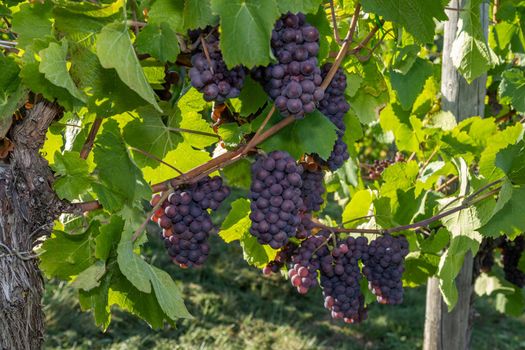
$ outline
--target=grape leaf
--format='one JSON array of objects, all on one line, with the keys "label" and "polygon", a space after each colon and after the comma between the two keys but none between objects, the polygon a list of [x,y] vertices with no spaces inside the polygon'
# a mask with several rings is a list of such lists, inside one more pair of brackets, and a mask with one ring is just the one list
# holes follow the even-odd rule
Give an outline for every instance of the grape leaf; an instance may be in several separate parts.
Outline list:
[{"label": "grape leaf", "polygon": [[105,331],[110,324],[111,316],[110,309],[111,305],[108,305],[108,296],[110,283],[113,274],[111,270],[102,278],[99,286],[88,291],[80,290],[78,294],[80,306],[83,311],[92,310],[93,312],[96,325],[101,327]]},{"label": "grape leaf", "polygon": [[133,285],[136,288],[140,291],[146,293],[151,293],[151,285],[149,275],[149,264],[134,252],[132,238],[134,232],[132,228],[129,224],[121,226],[123,230],[121,239],[117,249],[118,256],[117,259],[120,271]]},{"label": "grape leaf", "polygon": [[270,46],[271,33],[275,22],[279,16],[279,12],[275,0],[258,1],[259,0],[211,0],[212,10],[220,16],[221,31],[220,46],[224,59],[228,67],[231,68],[241,64],[249,68],[259,65],[266,66],[273,57]]},{"label": "grape leaf", "polygon": [[90,225],[86,231],[81,234],[73,235],[58,231],[54,231],[51,236],[43,243],[39,253],[41,270],[50,278],[56,277],[64,280],[68,280],[72,277],[77,275],[93,264],[95,260],[92,255],[94,247],[94,238],[98,233],[100,226],[99,221],[91,221]]},{"label": "grape leaf", "polygon": [[148,12],[148,18],[150,24],[159,24],[163,22],[169,24],[173,31],[178,32],[183,32],[183,13],[184,1],[176,0],[178,1],[168,0],[156,0],[151,6]]},{"label": "grape leaf", "polygon": [[8,131],[12,123],[12,115],[18,107],[20,101],[25,94],[25,90],[21,84],[21,80],[19,76],[21,70],[13,59],[0,55],[0,70],[2,74],[0,77],[0,140],[4,137]]},{"label": "grape leaf", "polygon": [[525,187],[514,187],[510,199],[505,198],[506,202],[500,210],[482,227],[479,230],[482,235],[488,237],[496,237],[503,234],[510,235],[515,235],[525,231],[525,216],[521,214],[525,211]]},{"label": "grape leaf", "polygon": [[270,138],[259,146],[268,152],[275,150],[284,150],[291,154],[294,158],[298,158],[304,154],[318,154],[321,158],[326,159],[330,156],[334,144],[337,138],[336,127],[323,114],[318,111],[314,111],[306,116],[303,120],[298,120],[284,128],[277,134]]},{"label": "grape leaf", "polygon": [[510,294],[502,293],[498,293],[496,297],[495,307],[499,312],[507,314],[516,317],[518,317],[522,315],[525,308],[525,300],[522,289],[516,286],[514,289],[514,293]]},{"label": "grape leaf", "polygon": [[115,120],[107,120],[103,125],[102,133],[98,135],[95,142],[96,146],[93,151],[98,176],[102,183],[106,186],[106,190],[102,191],[95,186],[95,190],[99,196],[104,192],[109,192],[109,189],[123,200],[116,209],[121,207],[125,203],[133,203],[136,199],[149,198],[151,194],[149,187],[144,180],[140,171],[130,157],[125,144],[120,134],[119,128]]},{"label": "grape leaf", "polygon": [[184,9],[183,13],[184,17],[184,23],[183,30],[191,29],[204,28],[209,25],[213,26],[218,23],[218,17],[213,14],[211,10],[211,0],[184,0]]},{"label": "grape leaf", "polygon": [[145,100],[154,106],[157,110],[161,111],[157,103],[154,92],[148,83],[133,48],[126,26],[121,23],[116,22],[105,26],[97,37],[97,54],[103,67],[106,68],[114,68],[121,80]]},{"label": "grape leaf", "polygon": [[288,13],[286,12],[296,13],[300,12],[305,14],[310,13],[316,12],[321,2],[320,0],[279,0],[278,3],[280,13]]},{"label": "grape leaf", "polygon": [[404,74],[390,69],[390,75],[392,87],[395,91],[403,109],[407,110],[411,108],[416,99],[422,91],[426,81],[432,74],[432,64],[427,60],[418,57],[414,62],[409,70]]},{"label": "grape leaf", "polygon": [[249,216],[250,212],[250,203],[247,199],[240,198],[231,203],[231,209],[229,213],[223,222],[220,230],[219,235],[226,243],[231,243],[232,241],[239,240],[243,237],[244,233],[247,232],[251,224]]},{"label": "grape leaf", "polygon": [[357,227],[365,219],[357,220],[356,219],[364,217],[371,214],[371,209],[372,201],[374,196],[370,190],[360,190],[353,195],[350,202],[345,206],[342,216],[342,221],[345,227],[350,228]]},{"label": "grape leaf", "polygon": [[171,61],[175,62],[180,51],[176,34],[170,26],[165,21],[160,24],[149,24],[142,29],[139,34],[136,41],[137,51],[141,53],[145,53],[149,54],[153,57],[158,59],[162,62]]},{"label": "grape leaf", "polygon": [[502,73],[502,80],[499,86],[499,90],[498,91],[501,99],[501,103],[510,103],[517,111],[521,113],[525,113],[525,76],[524,71],[516,68],[506,70],[506,71]]},{"label": "grape leaf", "polygon": [[277,250],[272,249],[269,245],[261,245],[254,236],[252,236],[247,230],[243,235],[240,240],[240,244],[243,250],[244,260],[249,264],[261,268],[265,266],[269,261],[273,260],[277,252]]},{"label": "grape leaf", "polygon": [[52,35],[52,16],[53,2],[37,2],[33,3],[25,3],[20,5],[19,10],[13,16],[12,30],[17,33],[17,42],[20,47],[24,48],[32,43],[34,39],[40,39]]},{"label": "grape leaf", "polygon": [[147,104],[138,94],[123,83],[114,69],[104,69],[101,65],[96,55],[88,49],[77,45],[72,51],[72,64],[70,72],[75,81],[79,82],[79,87],[88,94],[88,106],[89,110],[102,117],[108,117],[131,110]]},{"label": "grape leaf", "polygon": [[525,142],[522,141],[517,144],[509,146],[497,153],[495,162],[496,166],[503,170],[509,179],[515,184],[524,185],[525,183]]},{"label": "grape leaf", "polygon": [[433,41],[435,30],[435,23],[434,18],[438,20],[446,20],[447,17],[444,11],[444,6],[443,1],[409,0],[400,0],[396,1],[384,0],[362,0],[361,3],[365,11],[372,12],[384,17],[387,20],[399,23],[412,35],[421,42],[426,43]]},{"label": "grape leaf", "polygon": [[89,175],[87,162],[80,158],[79,152],[69,152],[61,153],[57,151],[54,158],[54,162],[51,167],[59,177],[53,184],[53,187],[59,198],[71,200],[78,199],[80,195],[84,195],[91,186],[91,179]]},{"label": "grape leaf", "polygon": [[78,274],[71,284],[71,287],[88,291],[99,286],[101,278],[102,278],[106,271],[106,266],[104,261],[98,260],[96,262]]},{"label": "grape leaf", "polygon": [[493,275],[489,275],[483,272],[476,280],[474,288],[475,292],[480,296],[486,295],[488,296],[494,293],[514,293],[514,287],[508,282],[497,277]]},{"label": "grape leaf", "polygon": [[122,0],[117,0],[113,2],[101,4],[89,2],[81,2],[66,0],[55,0],[54,3],[59,7],[61,7],[73,13],[83,14],[83,15],[96,18],[108,17],[119,13],[126,1]]},{"label": "grape leaf", "polygon": [[[95,45],[96,34],[106,25],[117,19],[117,16],[113,16],[105,18],[95,18],[72,12],[58,7],[53,10],[54,22],[54,29],[60,37],[64,36],[70,41],[75,44],[94,49]],[[72,45],[73,49],[76,45]]]},{"label": "grape leaf", "polygon": [[100,233],[95,239],[95,256],[96,258],[104,261],[108,259],[112,253],[117,247],[120,240],[120,236],[123,230],[124,222],[121,217],[116,215],[111,215],[110,222],[100,227]]},{"label": "grape leaf", "polygon": [[[129,145],[153,155],[161,159],[165,157],[168,152],[174,150],[182,140],[181,135],[173,132],[165,125],[162,119],[162,115],[150,106],[146,106],[137,110],[137,112],[142,118],[134,118],[131,122],[127,123],[123,130],[123,137]],[[147,165],[153,168],[159,165],[158,161],[150,158],[139,152],[134,151],[134,158],[138,165],[142,167]]]},{"label": "grape leaf", "polygon": [[44,74],[46,78],[54,84],[67,90],[71,93],[71,95],[83,102],[86,102],[86,97],[77,87],[73,81],[68,71],[66,58],[67,52],[67,41],[64,41],[61,46],[56,43],[50,43],[49,47],[40,51],[39,53],[41,60],[39,67],[39,71]]},{"label": "grape leaf", "polygon": [[459,15],[458,26],[458,30],[450,52],[452,63],[469,83],[484,74],[498,62],[498,58],[486,41],[481,22],[480,13],[480,6],[483,0],[467,0],[462,10]]},{"label": "grape leaf", "polygon": [[254,81],[249,75],[244,81],[244,85],[242,89],[238,98],[230,99],[230,102],[235,111],[239,113],[243,117],[253,114],[263,107],[268,100],[267,96],[263,89],[261,85]]}]

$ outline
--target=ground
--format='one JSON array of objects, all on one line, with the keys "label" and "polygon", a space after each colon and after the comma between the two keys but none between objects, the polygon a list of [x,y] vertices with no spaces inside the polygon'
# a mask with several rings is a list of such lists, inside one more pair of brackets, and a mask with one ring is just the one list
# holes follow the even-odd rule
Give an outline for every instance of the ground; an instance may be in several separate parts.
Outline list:
[{"label": "ground", "polygon": [[[217,237],[213,237],[213,252],[205,268],[194,270],[181,270],[168,261],[158,241],[148,247],[147,252],[155,251],[153,263],[166,269],[177,280],[181,282],[188,307],[195,319],[181,321],[176,329],[168,328],[158,331],[151,330],[145,323],[115,309],[112,326],[104,334],[94,326],[91,314],[81,313],[72,289],[60,283],[51,281],[47,286],[45,298],[48,331],[45,349],[229,349],[284,349],[288,350],[327,349],[421,349],[424,320],[425,288],[407,289],[405,302],[399,306],[373,305],[369,313],[369,319],[360,325],[348,325],[331,320],[323,306],[319,289],[312,290],[305,296],[300,295],[292,289],[288,282],[279,276],[265,277],[257,270],[248,266],[242,259],[242,254],[238,244],[226,245]],[[475,322],[472,350],[507,350],[525,349],[525,315],[518,319],[507,317],[498,313],[489,299],[478,299],[475,305],[478,314]]]}]

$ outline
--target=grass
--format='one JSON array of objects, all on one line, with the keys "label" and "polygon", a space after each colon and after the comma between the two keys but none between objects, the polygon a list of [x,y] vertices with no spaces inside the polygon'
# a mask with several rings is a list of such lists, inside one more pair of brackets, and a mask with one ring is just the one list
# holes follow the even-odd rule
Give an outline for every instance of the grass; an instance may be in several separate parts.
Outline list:
[{"label": "grass", "polygon": [[[44,302],[46,308],[48,332],[45,345],[46,349],[243,349],[345,349],[393,349],[400,350],[421,348],[424,320],[425,288],[407,290],[404,304],[397,306],[374,305],[370,308],[369,319],[360,325],[348,325],[331,320],[323,306],[319,289],[312,290],[305,296],[297,294],[285,280],[279,276],[265,277],[257,270],[246,265],[242,258],[242,253],[237,244],[227,245],[215,236],[212,241],[213,252],[204,268],[195,270],[182,270],[171,264],[165,255],[159,242],[150,245],[154,264],[164,268],[181,284],[188,308],[196,318],[179,322],[176,328],[167,328],[157,331],[151,330],[144,322],[115,309],[112,324],[107,332],[103,333],[95,327],[91,315],[80,311],[73,290],[63,284],[50,282],[47,286]],[[498,349],[505,350],[525,349],[525,318],[510,318],[498,313],[488,299],[480,299],[474,304],[479,314],[476,320],[472,340],[472,349]]]}]

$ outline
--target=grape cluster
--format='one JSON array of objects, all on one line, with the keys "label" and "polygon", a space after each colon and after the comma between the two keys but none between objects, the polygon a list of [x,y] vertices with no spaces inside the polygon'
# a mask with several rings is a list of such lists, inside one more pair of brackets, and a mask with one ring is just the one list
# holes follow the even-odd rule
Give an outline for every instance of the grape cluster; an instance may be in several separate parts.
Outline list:
[{"label": "grape cluster", "polygon": [[[216,210],[224,199],[229,195],[230,191],[228,187],[224,185],[221,178],[217,176],[212,178],[207,177],[196,183],[174,191],[162,205],[160,209],[154,214],[153,218],[163,230],[162,234],[167,250],[173,261],[182,267],[192,267],[202,265],[208,256],[209,250],[208,240],[209,234],[215,229],[213,225],[207,209]],[[152,206],[157,204],[161,196],[157,195],[152,200]]]},{"label": "grape cluster", "polygon": [[276,22],[271,39],[271,46],[278,63],[269,66],[255,71],[254,77],[262,82],[265,89],[275,103],[282,116],[293,116],[301,119],[305,114],[315,111],[317,103],[323,98],[323,91],[320,87],[322,81],[321,72],[318,66],[317,55],[319,51],[319,33],[317,29],[306,22],[305,16],[300,13],[296,15],[289,13],[284,15]]},{"label": "grape cluster", "polygon": [[263,269],[263,275],[269,275],[273,273],[277,273],[280,269],[291,261],[291,257],[297,251],[298,245],[289,241],[285,246],[278,251],[274,259],[267,264]]},{"label": "grape cluster", "polygon": [[[207,57],[203,47],[201,46],[194,52],[191,59],[192,67],[189,72],[192,86],[204,94],[205,101],[215,101],[221,103],[227,99],[239,96],[240,92],[244,83],[245,73],[243,67],[239,66],[233,68],[229,70],[224,61],[219,45],[219,34],[217,30],[213,30],[206,35],[204,40],[209,57]],[[191,35],[195,36],[195,32]]]},{"label": "grape cluster", "polygon": [[367,311],[364,305],[364,298],[361,292],[359,282],[361,278],[361,274],[359,266],[359,259],[367,257],[367,240],[363,237],[356,238],[349,237],[332,250],[332,254],[324,259],[321,264],[321,285],[323,289],[324,303],[325,307],[331,312],[331,316],[335,319],[342,319],[347,323],[357,323],[367,318]]},{"label": "grape cluster", "polygon": [[[326,162],[320,161],[322,164],[326,164],[330,170],[334,171],[340,168],[349,157],[348,149],[346,143],[342,140],[346,129],[344,122],[344,116],[348,111],[350,107],[345,98],[344,93],[347,85],[345,73],[339,68],[325,91],[324,96],[319,105],[319,109],[337,128],[337,139],[335,143],[331,154]],[[325,79],[332,66],[331,62],[322,66],[322,77]]]},{"label": "grape cluster", "polygon": [[404,236],[394,237],[387,234],[378,238],[371,242],[368,248],[368,253],[363,256],[363,273],[369,281],[369,287],[376,296],[379,303],[384,304],[401,304],[403,299],[402,274],[404,270],[404,259],[408,253],[408,242]]},{"label": "grape cluster", "polygon": [[171,87],[174,84],[178,81],[179,77],[178,73],[174,71],[171,71],[166,67],[165,71],[164,82],[162,85],[163,89],[158,89],[154,90],[157,95],[160,99],[164,101],[168,101],[172,98]]},{"label": "grape cluster", "polygon": [[384,170],[390,166],[398,162],[405,162],[404,154],[397,152],[394,158],[392,159],[375,160],[373,163],[368,165],[368,173],[370,180],[376,180],[380,178]]},{"label": "grape cluster", "polygon": [[510,282],[521,288],[525,287],[525,273],[519,269],[519,262],[525,248],[525,240],[523,235],[516,237],[513,242],[506,238],[502,241],[501,245],[503,258],[503,267],[505,275],[505,279]]},{"label": "grape cluster", "polygon": [[252,166],[252,181],[250,193],[251,205],[251,211],[250,218],[253,222],[249,232],[257,238],[258,242],[262,244],[268,244],[275,249],[283,247],[290,237],[295,237],[297,229],[301,222],[299,215],[299,210],[303,205],[301,197],[301,190],[302,182],[301,175],[303,170],[288,153],[281,151],[274,151],[267,155],[259,156]]},{"label": "grape cluster", "polygon": [[324,184],[324,175],[322,169],[313,169],[315,170],[304,169],[302,176],[302,197],[305,210],[309,212],[314,211],[319,211],[324,201],[323,199],[323,195],[325,191]]},{"label": "grape cluster", "polygon": [[321,257],[328,255],[329,253],[326,243],[327,237],[321,234],[317,234],[319,235],[311,236],[302,242],[295,254],[291,256],[292,262],[292,266],[288,273],[291,283],[301,295],[307,293],[309,289],[317,284],[317,272],[320,268],[321,264]]},{"label": "grape cluster", "polygon": [[306,212],[302,212],[301,214],[300,212],[300,219],[301,221],[297,229],[296,236],[296,238],[302,240],[308,238],[311,234],[312,229],[314,228],[314,224],[312,221],[312,216],[310,213]]}]

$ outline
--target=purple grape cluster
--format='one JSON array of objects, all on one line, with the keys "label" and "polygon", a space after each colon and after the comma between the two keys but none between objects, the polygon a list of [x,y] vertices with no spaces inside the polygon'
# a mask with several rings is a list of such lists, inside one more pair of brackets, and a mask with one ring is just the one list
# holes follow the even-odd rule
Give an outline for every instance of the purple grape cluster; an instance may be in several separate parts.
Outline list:
[{"label": "purple grape cluster", "polygon": [[310,170],[306,169],[303,171],[302,178],[303,185],[301,190],[302,192],[302,197],[305,210],[309,212],[314,211],[319,211],[324,201],[323,198],[323,194],[325,193],[324,180],[324,175],[322,170],[318,168],[319,169]]},{"label": "purple grape cluster", "polygon": [[[162,205],[160,210],[155,213],[153,218],[163,230],[162,234],[168,253],[172,258],[173,262],[184,268],[202,265],[208,256],[209,250],[208,240],[210,232],[215,230],[207,209],[216,210],[224,199],[229,195],[230,191],[228,187],[224,185],[221,178],[217,176],[212,178],[207,177],[194,184],[175,190]],[[157,195],[152,199],[152,205],[156,205],[161,196]]]},{"label": "purple grape cluster", "polygon": [[251,204],[251,211],[250,218],[252,222],[250,233],[255,236],[260,244],[269,244],[274,250],[283,247],[288,241],[290,237],[295,237],[297,229],[300,223],[299,210],[303,205],[301,197],[301,191],[302,181],[301,176],[303,169],[288,153],[281,151],[275,151],[265,155],[260,155],[252,166],[252,181],[250,194]]},{"label": "purple grape cluster", "polygon": [[371,242],[368,248],[368,254],[363,255],[363,273],[369,282],[369,288],[376,295],[378,303],[385,304],[400,304],[403,300],[403,295],[402,276],[404,269],[404,260],[408,252],[408,242],[404,236],[393,237],[387,234],[378,238]]},{"label": "purple grape cluster", "polygon": [[301,214],[300,212],[300,217],[301,221],[297,229],[296,236],[297,239],[303,240],[311,236],[312,229],[314,228],[314,224],[312,221],[312,216],[310,213],[306,212],[302,212]]},{"label": "purple grape cluster", "polygon": [[390,166],[398,162],[404,162],[406,157],[401,153],[397,152],[394,158],[390,159],[376,160],[371,164],[368,165],[369,178],[372,180],[376,180],[380,178],[384,170],[385,170]]},{"label": "purple grape cluster", "polygon": [[501,244],[503,260],[503,268],[506,280],[512,283],[521,288],[525,287],[525,273],[519,269],[519,262],[525,248],[525,243],[524,236],[522,235],[515,238],[514,241],[510,241],[508,238],[504,238]]},{"label": "purple grape cluster", "polygon": [[192,67],[189,72],[192,86],[204,94],[205,101],[215,101],[221,103],[230,98],[235,98],[239,95],[244,83],[245,75],[244,67],[239,66],[235,67],[229,71],[224,61],[219,45],[219,34],[217,30],[213,30],[205,36],[205,43],[209,56],[209,61],[204,51],[204,47],[200,46],[194,51],[191,59]]},{"label": "purple grape cluster", "polygon": [[[348,103],[346,102],[344,94],[347,84],[345,75],[342,69],[339,68],[325,91],[323,99],[319,102],[319,110],[338,128],[337,133],[338,138],[337,139],[331,154],[326,163],[321,161],[322,164],[326,164],[330,170],[334,171],[340,168],[349,157],[347,146],[343,139],[344,134],[346,130],[346,126],[344,123],[344,116],[348,111],[350,107]],[[322,66],[322,77],[325,78],[332,66],[331,62]]]},{"label": "purple grape cluster", "polygon": [[321,257],[329,255],[329,251],[326,245],[327,237],[322,234],[311,236],[302,242],[295,254],[291,256],[292,264],[291,268],[288,272],[291,284],[295,287],[300,294],[306,294],[311,287],[317,285],[317,272],[320,268],[321,264]]},{"label": "purple grape cluster", "polygon": [[317,56],[319,51],[319,33],[317,29],[306,22],[305,16],[300,13],[296,15],[289,13],[280,18],[276,23],[272,33],[271,44],[274,55],[279,62],[256,71],[254,77],[262,82],[265,89],[275,103],[282,116],[293,116],[300,119],[306,114],[314,111],[318,102],[323,98],[323,91],[320,87],[322,81],[321,72],[318,66]]},{"label": "purple grape cluster", "polygon": [[364,298],[361,292],[359,282],[361,278],[361,274],[359,266],[359,259],[367,257],[367,240],[363,237],[356,238],[349,237],[332,250],[331,257],[324,260],[321,264],[321,284],[325,301],[324,305],[331,313],[332,318],[337,319],[341,319],[348,323],[356,323],[366,319],[367,313],[364,303]]}]

